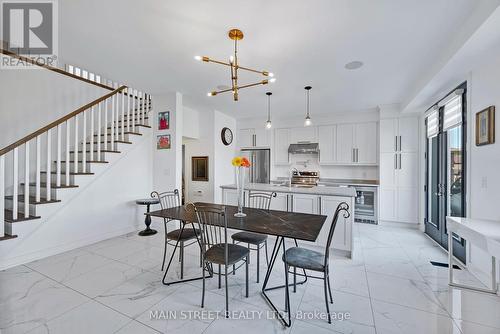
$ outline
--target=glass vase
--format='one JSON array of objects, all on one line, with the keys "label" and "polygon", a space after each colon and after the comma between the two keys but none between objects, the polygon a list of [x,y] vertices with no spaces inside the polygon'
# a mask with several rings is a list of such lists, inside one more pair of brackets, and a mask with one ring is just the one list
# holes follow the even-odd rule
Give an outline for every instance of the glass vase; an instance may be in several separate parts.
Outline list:
[{"label": "glass vase", "polygon": [[237,167],[236,170],[236,178],[237,192],[238,208],[238,212],[233,215],[236,217],[246,217],[246,213],[243,213],[244,193],[245,172],[245,168],[241,167]]}]

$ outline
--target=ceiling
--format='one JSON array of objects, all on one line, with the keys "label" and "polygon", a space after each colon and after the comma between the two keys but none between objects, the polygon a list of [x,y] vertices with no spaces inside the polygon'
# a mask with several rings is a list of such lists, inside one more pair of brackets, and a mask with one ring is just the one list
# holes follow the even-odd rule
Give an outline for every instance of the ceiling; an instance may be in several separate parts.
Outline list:
[{"label": "ceiling", "polygon": [[[266,115],[266,91],[273,91],[273,115],[280,117],[304,114],[305,104],[304,86],[311,85],[311,115],[364,110],[383,104],[401,103],[410,99],[416,85],[449,47],[458,31],[464,28],[476,29],[467,22],[474,12],[482,11],[486,17],[498,4],[498,0],[371,0],[263,1],[225,1],[96,0],[74,1],[64,0],[59,2],[59,53],[63,60],[156,94],[177,91],[183,93],[186,105],[199,110],[216,109],[239,118]],[[232,53],[232,42],[227,37],[227,30],[238,26],[246,35],[239,45],[239,60],[241,65],[274,72],[277,80],[274,84],[241,90],[239,102],[233,102],[230,93],[207,98],[206,93],[221,85],[230,85],[229,68],[195,61],[192,56],[204,55],[225,61]],[[259,75],[241,73],[240,84],[253,82],[261,79]],[[365,66],[353,71],[346,70],[343,65],[356,60],[362,61]]]}]

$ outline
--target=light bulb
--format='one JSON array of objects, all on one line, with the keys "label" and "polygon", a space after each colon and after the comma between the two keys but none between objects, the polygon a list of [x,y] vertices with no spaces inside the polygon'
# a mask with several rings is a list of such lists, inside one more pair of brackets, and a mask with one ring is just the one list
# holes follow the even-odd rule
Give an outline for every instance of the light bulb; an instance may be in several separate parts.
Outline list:
[{"label": "light bulb", "polygon": [[272,125],[271,121],[270,120],[266,122],[266,127],[267,129],[271,129]]},{"label": "light bulb", "polygon": [[193,58],[197,61],[201,61],[202,59],[202,57],[200,56],[196,56]]},{"label": "light bulb", "polygon": [[269,73],[268,74],[269,77],[274,77],[274,73],[271,72]]},{"label": "light bulb", "polygon": [[304,126],[308,126],[312,125],[312,122],[310,117],[308,115],[305,119]]},{"label": "light bulb", "polygon": [[271,78],[269,81],[272,83],[274,83],[276,80],[276,78]]},{"label": "light bulb", "polygon": [[209,97],[216,95],[212,92],[208,92],[207,95]]}]

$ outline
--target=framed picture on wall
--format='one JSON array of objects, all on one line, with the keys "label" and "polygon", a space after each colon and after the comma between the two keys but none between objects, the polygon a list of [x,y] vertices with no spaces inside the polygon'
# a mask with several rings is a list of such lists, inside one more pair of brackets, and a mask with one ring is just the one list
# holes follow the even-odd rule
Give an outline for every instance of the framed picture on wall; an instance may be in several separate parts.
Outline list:
[{"label": "framed picture on wall", "polygon": [[208,171],[209,173],[208,164],[208,156],[201,156],[199,157],[192,157],[192,181],[207,181],[209,180]]},{"label": "framed picture on wall", "polygon": [[157,136],[157,148],[158,150],[169,149],[171,148],[171,140],[170,135],[161,135]]},{"label": "framed picture on wall", "polygon": [[495,106],[491,106],[481,111],[476,114],[476,146],[479,146],[491,144],[495,142]]},{"label": "framed picture on wall", "polygon": [[165,130],[169,129],[170,121],[170,112],[168,111],[164,112],[159,112],[158,115],[158,130]]}]

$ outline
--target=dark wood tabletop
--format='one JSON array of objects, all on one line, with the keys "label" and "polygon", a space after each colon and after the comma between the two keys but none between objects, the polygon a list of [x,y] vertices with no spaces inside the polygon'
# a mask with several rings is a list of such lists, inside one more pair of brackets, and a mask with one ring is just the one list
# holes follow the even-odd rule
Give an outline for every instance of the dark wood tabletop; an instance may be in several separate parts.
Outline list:
[{"label": "dark wood tabletop", "polygon": [[[228,228],[244,231],[254,232],[269,235],[279,236],[301,240],[315,242],[327,217],[323,215],[306,214],[281,211],[256,209],[244,207],[243,212],[248,215],[243,218],[233,217],[237,210],[236,206],[225,205]],[[154,217],[165,218],[190,222],[197,222],[195,212],[191,209],[186,209],[186,206],[179,206],[173,208],[155,211],[145,214]]]}]

